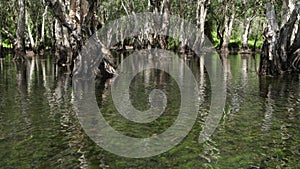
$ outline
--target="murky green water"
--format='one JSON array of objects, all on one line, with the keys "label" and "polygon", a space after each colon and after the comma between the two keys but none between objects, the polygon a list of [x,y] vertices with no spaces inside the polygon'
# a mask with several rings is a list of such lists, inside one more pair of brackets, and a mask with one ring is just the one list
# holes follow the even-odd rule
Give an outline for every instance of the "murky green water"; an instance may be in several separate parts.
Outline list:
[{"label": "murky green water", "polygon": [[[158,156],[142,159],[130,159],[112,154],[99,147],[85,134],[78,121],[73,109],[71,79],[65,70],[57,67],[49,58],[29,60],[23,66],[7,59],[0,59],[0,168],[300,168],[300,75],[296,75],[276,78],[264,77],[259,78],[256,73],[260,58],[240,56],[230,56],[223,61],[227,86],[227,99],[223,117],[217,129],[209,141],[201,144],[198,143],[198,138],[210,105],[210,87],[209,78],[199,60],[187,60],[198,82],[201,102],[198,119],[189,135],[178,145],[169,151]],[[148,137],[154,134],[164,132],[176,119],[180,102],[179,88],[175,81],[166,73],[156,70],[139,73],[130,86],[132,104],[139,110],[146,110],[149,106],[147,99],[152,89],[158,88],[166,92],[168,99],[168,103],[165,113],[157,120],[148,124],[137,124],[124,119],[115,109],[111,96],[109,83],[97,82],[96,86],[98,104],[104,116],[112,127],[121,133],[136,137]]]}]

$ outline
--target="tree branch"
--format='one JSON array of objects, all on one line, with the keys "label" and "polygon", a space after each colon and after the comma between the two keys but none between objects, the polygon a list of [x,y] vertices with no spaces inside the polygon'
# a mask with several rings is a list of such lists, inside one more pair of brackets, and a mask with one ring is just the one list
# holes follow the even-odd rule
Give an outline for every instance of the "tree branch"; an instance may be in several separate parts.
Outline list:
[{"label": "tree branch", "polygon": [[75,30],[76,28],[76,26],[72,21],[69,16],[64,13],[64,6],[61,1],[62,0],[46,0],[46,2],[51,9],[52,13],[54,16],[54,17],[58,19],[60,23],[71,31]]}]

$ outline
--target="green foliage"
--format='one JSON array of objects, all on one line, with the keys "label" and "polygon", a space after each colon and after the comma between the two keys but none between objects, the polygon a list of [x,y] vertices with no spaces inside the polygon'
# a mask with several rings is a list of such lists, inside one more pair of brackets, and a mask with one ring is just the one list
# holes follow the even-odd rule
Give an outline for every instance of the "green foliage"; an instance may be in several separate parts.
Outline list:
[{"label": "green foliage", "polygon": [[15,7],[14,4],[9,1],[0,1],[0,30],[2,37],[2,43],[3,47],[10,48],[12,48],[13,40],[14,37],[16,33],[16,24],[17,26],[16,20],[17,12]]},{"label": "green foliage", "polygon": [[215,47],[220,45],[220,41],[217,37],[217,33],[218,32],[214,31],[212,33],[213,42],[211,43],[213,43]]},{"label": "green foliage", "polygon": [[[256,49],[260,49],[262,47],[263,41],[262,40],[258,40],[256,43]],[[255,40],[249,40],[248,43],[249,47],[253,49],[254,48],[254,44]]]},{"label": "green foliage", "polygon": [[13,48],[13,46],[9,41],[9,39],[4,39],[3,43],[2,41],[2,46],[5,48]]},{"label": "green foliage", "polygon": [[[220,30],[224,29],[224,15],[225,13],[224,8],[227,3],[235,3],[236,16],[230,43],[236,42],[240,43],[243,31],[243,23],[245,19],[253,17],[249,34],[249,46],[253,47],[255,38],[258,36],[257,47],[261,46],[263,41],[262,37],[263,29],[262,25],[265,21],[264,17],[266,0],[228,0],[224,1],[216,0],[211,0],[209,5],[207,7],[208,12],[206,18],[206,23],[209,23],[209,26],[205,26],[207,35],[210,31],[212,42],[215,46],[220,46],[220,40],[217,36],[217,28],[220,27]],[[97,13],[98,17],[98,21],[105,24],[110,21],[121,17],[127,15],[126,10],[130,15],[133,11],[135,13],[148,12],[148,1],[130,0],[117,0],[113,1],[109,0],[104,0],[98,3]],[[3,46],[8,48],[12,48],[14,43],[14,39],[16,35],[17,19],[17,9],[15,8],[15,4],[9,1],[0,1],[0,30],[2,34]],[[28,23],[30,26],[34,40],[38,42],[41,35],[41,29],[42,17],[46,5],[45,1],[29,0],[25,2],[27,6],[26,10],[28,14]],[[180,16],[189,21],[195,23],[196,19],[197,1],[192,1],[179,0],[175,1],[170,1],[170,11],[172,15]],[[53,40],[52,33],[54,16],[53,16],[50,8],[48,8],[48,12],[46,16],[45,29],[45,38],[46,42],[45,46],[49,47],[52,46]],[[282,1],[276,0],[272,1],[275,5],[275,9],[279,19],[280,20],[282,5]],[[178,40],[170,39],[167,45],[171,48],[176,48],[179,44]],[[229,15],[233,12],[230,5],[227,14]],[[27,32],[25,40],[29,41]]]},{"label": "green foliage", "polygon": [[178,48],[180,41],[179,43],[179,39],[169,38],[168,39],[168,48],[170,49],[174,49]]}]

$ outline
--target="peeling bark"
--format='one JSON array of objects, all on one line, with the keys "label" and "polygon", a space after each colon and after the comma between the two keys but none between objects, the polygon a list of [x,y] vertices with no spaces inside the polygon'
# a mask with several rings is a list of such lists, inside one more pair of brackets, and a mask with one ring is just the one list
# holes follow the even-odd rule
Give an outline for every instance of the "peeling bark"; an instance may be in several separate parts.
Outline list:
[{"label": "peeling bark", "polygon": [[[286,72],[292,72],[299,71],[298,66],[299,62],[298,61],[300,57],[297,50],[299,49],[298,43],[299,39],[295,38],[294,43],[291,42],[291,38],[293,35],[296,23],[297,23],[300,7],[300,1],[298,0],[296,5],[291,13],[287,18],[289,18],[285,24],[279,29],[277,25],[276,17],[275,13],[273,9],[274,8],[270,2],[267,3],[267,16],[266,16],[268,23],[267,27],[264,33],[265,39],[262,50],[261,60],[259,73],[263,75],[277,75],[282,74]],[[299,30],[296,36],[299,37]]]},{"label": "peeling bark", "polygon": [[[62,0],[47,0],[53,14],[56,19],[56,27],[59,33],[60,26],[64,30],[63,33],[64,41],[63,46],[71,49],[72,53],[75,53],[81,49],[81,47],[85,41],[90,36],[96,31],[95,17],[96,13],[96,1],[80,0],[72,0],[67,3],[62,2]],[[69,56],[67,60],[72,60]],[[92,24],[92,29],[91,27]]]},{"label": "peeling bark", "polygon": [[[97,27],[98,23],[96,13],[97,15],[97,1],[93,0],[70,0],[66,4],[61,1],[63,0],[46,0],[50,4],[49,6],[54,16],[62,28],[63,32],[64,39],[63,46],[65,46],[65,50],[59,54],[60,57],[64,56],[62,60],[64,64],[70,65],[70,68],[73,69],[75,60],[78,59],[78,54],[85,42],[92,34],[96,32]],[[113,64],[111,53],[107,51],[107,58],[102,60],[102,62],[99,67],[102,75],[112,75],[115,71]]]}]

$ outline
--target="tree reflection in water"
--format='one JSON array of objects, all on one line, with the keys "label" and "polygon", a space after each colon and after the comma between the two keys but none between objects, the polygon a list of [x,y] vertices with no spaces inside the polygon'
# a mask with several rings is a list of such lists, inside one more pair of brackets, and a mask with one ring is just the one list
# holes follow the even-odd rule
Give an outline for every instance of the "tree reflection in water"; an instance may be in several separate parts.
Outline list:
[{"label": "tree reflection in water", "polygon": [[[6,166],[28,168],[36,167],[57,168],[87,168],[91,167],[102,168],[108,167],[113,168],[146,168],[171,168],[175,166],[182,168],[201,168],[205,167],[220,168],[249,168],[253,167],[272,168],[297,167],[300,153],[299,137],[300,125],[300,75],[290,75],[279,77],[260,77],[256,74],[259,58],[251,56],[229,55],[222,58],[224,67],[224,77],[227,84],[227,102],[223,118],[217,129],[209,141],[202,144],[197,142],[202,127],[209,110],[210,102],[210,83],[204,64],[203,57],[193,59],[188,56],[184,56],[198,83],[200,108],[197,122],[192,130],[182,143],[162,155],[144,159],[129,159],[117,156],[105,151],[92,142],[82,129],[74,113],[72,102],[72,93],[71,78],[65,69],[57,66],[51,57],[37,58],[20,63],[11,61],[7,59],[0,59],[0,155],[1,159],[0,166]],[[147,92],[157,87],[168,93],[168,113],[163,113],[162,121],[146,126],[136,126],[130,123],[126,123],[115,113],[110,91],[110,84],[112,80],[104,82],[100,80],[96,81],[97,102],[107,120],[119,130],[125,133],[135,132],[139,135],[146,136],[153,133],[148,131],[163,132],[177,118],[176,107],[180,98],[177,87],[171,77],[162,71],[146,70],[138,75],[132,83],[131,90],[132,103],[139,108],[147,108],[148,98]],[[122,54],[116,57],[119,63],[125,58],[127,54]],[[167,60],[160,63],[166,65]],[[139,66],[134,62],[131,66]]]}]

